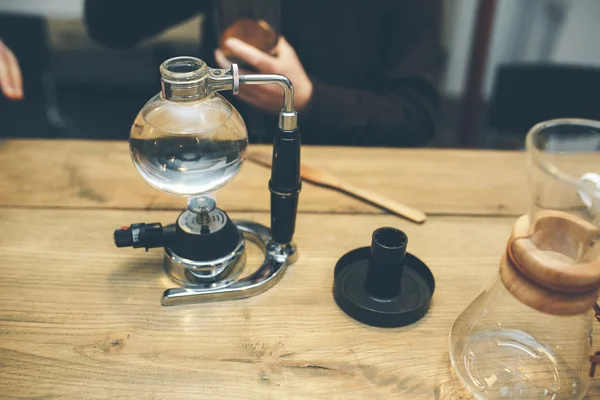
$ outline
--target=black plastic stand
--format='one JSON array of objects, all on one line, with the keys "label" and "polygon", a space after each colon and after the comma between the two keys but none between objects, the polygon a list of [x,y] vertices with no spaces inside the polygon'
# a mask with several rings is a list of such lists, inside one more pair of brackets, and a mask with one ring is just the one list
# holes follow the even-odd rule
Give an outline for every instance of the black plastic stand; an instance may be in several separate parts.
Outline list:
[{"label": "black plastic stand", "polygon": [[408,239],[403,232],[394,228],[380,228],[373,233],[371,246],[353,250],[342,257],[336,265],[334,273],[334,297],[339,307],[351,317],[365,324],[382,327],[397,327],[411,324],[419,320],[427,313],[435,287],[435,280],[429,268],[420,260],[406,251]]}]

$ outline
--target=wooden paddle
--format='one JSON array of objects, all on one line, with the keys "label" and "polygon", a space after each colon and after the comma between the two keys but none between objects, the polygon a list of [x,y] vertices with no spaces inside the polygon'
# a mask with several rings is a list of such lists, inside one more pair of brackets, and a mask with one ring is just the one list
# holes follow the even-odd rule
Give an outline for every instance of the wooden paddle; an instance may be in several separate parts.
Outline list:
[{"label": "wooden paddle", "polygon": [[[406,218],[415,222],[422,223],[426,221],[426,214],[421,211],[408,206],[375,192],[361,188],[343,181],[337,177],[329,173],[303,164],[301,167],[301,178],[305,181],[321,186],[340,191],[367,202],[393,213]],[[254,152],[249,152],[248,159],[256,163],[270,168],[272,163],[272,158],[270,154]]]}]

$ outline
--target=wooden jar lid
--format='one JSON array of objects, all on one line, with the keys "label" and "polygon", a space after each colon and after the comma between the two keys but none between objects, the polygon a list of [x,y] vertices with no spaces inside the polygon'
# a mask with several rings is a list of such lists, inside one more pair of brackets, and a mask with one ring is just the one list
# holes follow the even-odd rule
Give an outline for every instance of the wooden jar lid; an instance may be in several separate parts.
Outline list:
[{"label": "wooden jar lid", "polygon": [[505,286],[517,299],[534,308],[544,312],[560,315],[571,315],[581,313],[592,308],[598,297],[600,286],[600,260],[581,261],[585,249],[595,242],[599,233],[598,229],[591,223],[568,213],[557,211],[545,210],[536,214],[532,224],[528,216],[521,216],[515,224],[506,252],[500,263],[500,275]]},{"label": "wooden jar lid", "polygon": [[504,285],[511,294],[521,302],[530,307],[545,313],[557,315],[574,315],[583,313],[593,308],[600,294],[600,289],[593,290],[582,294],[562,293],[535,283],[522,274],[508,259],[505,253],[500,261],[500,276]]},{"label": "wooden jar lid", "polygon": [[528,277],[544,286],[566,293],[580,293],[600,288],[600,260],[578,262],[582,257],[581,252],[589,247],[591,243],[595,241],[599,233],[597,228],[589,222],[570,214],[558,211],[545,210],[538,213],[535,220],[531,225],[528,215],[520,217],[515,224],[512,232],[510,248],[514,264]]}]

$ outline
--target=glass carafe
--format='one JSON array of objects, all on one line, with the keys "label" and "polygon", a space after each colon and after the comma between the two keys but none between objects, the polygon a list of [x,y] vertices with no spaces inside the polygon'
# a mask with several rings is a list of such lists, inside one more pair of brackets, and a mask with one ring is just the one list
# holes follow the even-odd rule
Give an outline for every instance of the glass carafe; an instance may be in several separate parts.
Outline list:
[{"label": "glass carafe", "polygon": [[598,298],[600,283],[600,269],[598,236],[600,195],[598,174],[600,170],[600,122],[572,119],[563,119],[538,124],[528,134],[526,144],[528,154],[531,197],[529,212],[516,221],[505,252],[501,257],[499,272],[488,287],[471,303],[455,321],[449,337],[449,352],[454,372],[462,383],[479,399],[582,399],[588,390],[592,347],[593,309]]}]

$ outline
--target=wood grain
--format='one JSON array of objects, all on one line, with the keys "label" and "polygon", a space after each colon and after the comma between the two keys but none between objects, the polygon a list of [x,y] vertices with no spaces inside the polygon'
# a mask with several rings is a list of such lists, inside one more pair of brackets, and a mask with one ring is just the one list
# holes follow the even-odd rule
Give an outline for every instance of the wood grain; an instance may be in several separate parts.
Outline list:
[{"label": "wood grain", "polygon": [[[302,150],[303,161],[318,168],[329,171],[350,184],[372,191],[431,214],[490,215],[517,215],[525,212],[528,199],[524,153],[457,150],[310,147],[305,145]],[[185,207],[185,200],[160,193],[142,180],[132,166],[127,142],[12,140],[3,142],[0,148],[0,165],[4,166],[0,179],[0,206],[19,206],[73,208],[165,209],[180,209]],[[233,182],[217,193],[219,206],[229,211],[268,211],[269,203],[268,181],[270,172],[263,167],[247,162]],[[359,213],[383,213],[379,209],[347,196],[330,190],[306,184],[300,196],[300,212]],[[263,146],[251,146],[250,151],[269,152],[270,148]]]},{"label": "wood grain", "polygon": [[[0,276],[0,388],[3,397],[90,398],[226,398],[294,399],[305,398],[358,399],[370,398],[451,399],[471,398],[451,376],[447,353],[447,335],[454,319],[496,272],[514,218],[433,217],[424,225],[414,225],[386,215],[361,215],[355,216],[304,214],[299,217],[297,235],[301,258],[273,289],[257,297],[238,301],[161,308],[159,302],[162,291],[172,285],[160,270],[161,252],[114,248],[111,230],[127,223],[146,221],[172,222],[178,213],[169,211],[62,210],[0,209],[0,255],[3,267]],[[396,226],[409,234],[408,250],[428,264],[437,279],[431,312],[417,324],[400,329],[380,329],[362,325],[344,315],[335,304],[331,294],[334,263],[347,251],[369,244],[371,231],[381,226]],[[232,217],[268,222],[268,213],[232,213]],[[591,388],[590,398],[600,394],[600,385]]]}]

